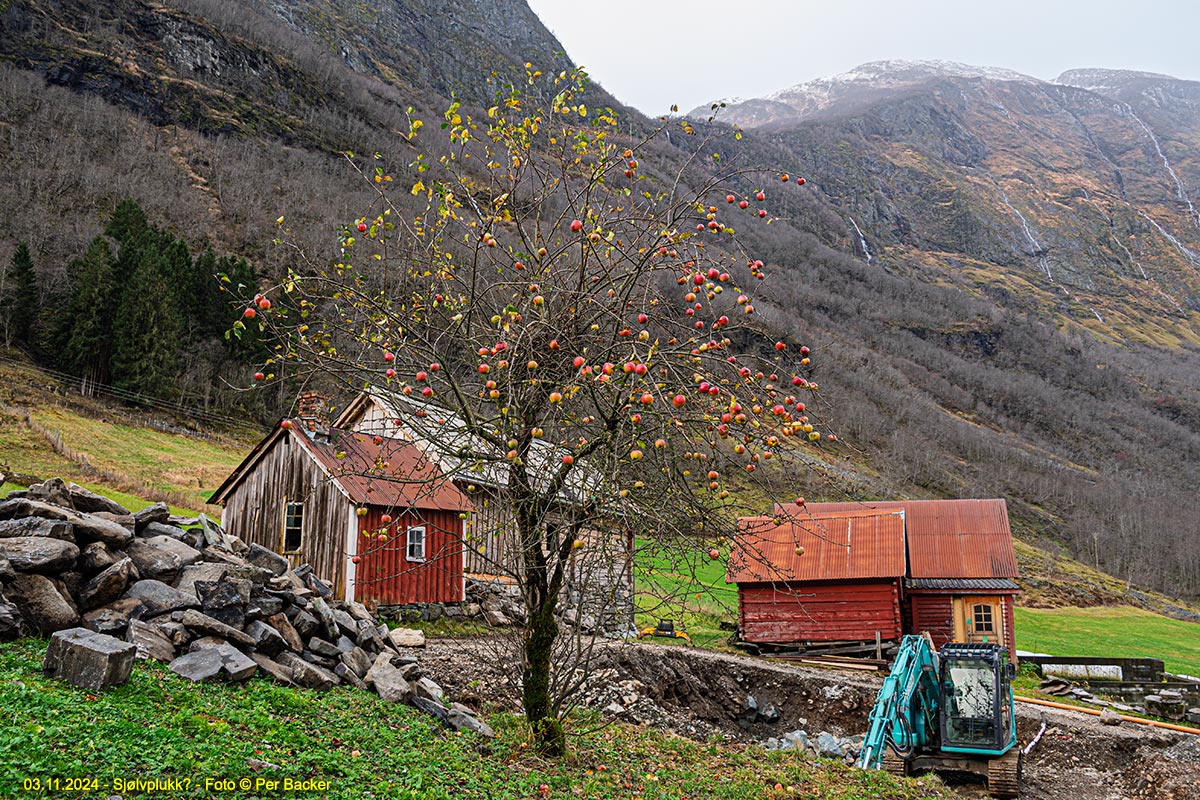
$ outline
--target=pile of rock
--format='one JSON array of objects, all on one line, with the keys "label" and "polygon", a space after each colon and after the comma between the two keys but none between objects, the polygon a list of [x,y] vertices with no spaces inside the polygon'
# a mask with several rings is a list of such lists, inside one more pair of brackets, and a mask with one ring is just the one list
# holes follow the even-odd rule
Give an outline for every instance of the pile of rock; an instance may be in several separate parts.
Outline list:
[{"label": "pile of rock", "polygon": [[764,743],[767,750],[793,750],[808,756],[840,759],[852,764],[861,750],[865,738],[861,735],[846,737],[839,737],[826,731],[822,731],[812,737],[803,728],[785,734],[781,737],[771,737]]},{"label": "pile of rock", "polygon": [[137,658],[167,661],[173,671],[191,680],[245,680],[259,672],[284,684],[324,690],[341,684],[374,690],[386,701],[411,703],[452,727],[494,735],[470,708],[448,701],[440,686],[422,673],[414,652],[425,644],[421,631],[386,628],[362,604],[334,601],[332,590],[305,565],[292,569],[285,558],[258,545],[248,546],[202,516],[195,519],[174,518],[162,503],[135,513],[86,489],[55,479],[9,495],[0,505],[0,636],[59,633],[47,655],[46,672],[69,678],[83,668],[71,663],[76,654],[104,652],[92,672],[121,677],[123,650],[108,640],[131,643]]}]

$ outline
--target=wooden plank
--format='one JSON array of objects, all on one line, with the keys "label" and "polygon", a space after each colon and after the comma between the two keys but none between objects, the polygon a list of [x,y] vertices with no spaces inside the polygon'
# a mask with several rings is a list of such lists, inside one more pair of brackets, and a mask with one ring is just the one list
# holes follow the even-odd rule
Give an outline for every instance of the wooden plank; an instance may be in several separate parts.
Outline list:
[{"label": "wooden plank", "polygon": [[873,664],[856,664],[842,663],[823,660],[819,657],[796,657],[792,658],[776,657],[768,657],[768,661],[779,661],[789,663],[797,663],[809,665],[830,667],[840,669],[849,669],[857,671],[878,671],[879,667]]}]

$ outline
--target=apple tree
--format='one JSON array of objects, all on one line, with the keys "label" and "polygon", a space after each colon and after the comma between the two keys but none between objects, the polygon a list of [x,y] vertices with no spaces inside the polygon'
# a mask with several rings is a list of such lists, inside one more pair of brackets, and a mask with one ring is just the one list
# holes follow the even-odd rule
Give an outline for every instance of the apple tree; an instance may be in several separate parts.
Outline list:
[{"label": "apple tree", "polygon": [[669,547],[716,559],[738,516],[786,500],[801,463],[794,451],[824,441],[807,415],[819,386],[811,378],[808,347],[776,337],[756,313],[753,287],[766,277],[767,267],[743,248],[736,229],[771,222],[770,195],[804,183],[777,171],[726,168],[714,153],[714,137],[740,138],[733,128],[700,135],[685,119],[661,119],[641,133],[630,133],[611,109],[586,106],[586,76],[580,71],[544,76],[527,65],[526,82],[498,90],[495,105],[474,115],[455,102],[433,126],[410,116],[411,163],[401,168],[350,156],[375,191],[366,212],[343,228],[336,259],[317,264],[297,251],[288,275],[246,312],[274,338],[276,350],[259,377],[321,372],[353,390],[381,386],[417,404],[418,414],[441,426],[451,416],[456,424],[438,443],[466,471],[503,472],[512,522],[512,560],[503,565],[520,588],[527,619],[520,636],[522,702],[537,745],[547,755],[566,752],[562,722],[575,687],[553,654],[563,632],[555,615],[573,563],[613,526],[631,531],[640,551]]}]

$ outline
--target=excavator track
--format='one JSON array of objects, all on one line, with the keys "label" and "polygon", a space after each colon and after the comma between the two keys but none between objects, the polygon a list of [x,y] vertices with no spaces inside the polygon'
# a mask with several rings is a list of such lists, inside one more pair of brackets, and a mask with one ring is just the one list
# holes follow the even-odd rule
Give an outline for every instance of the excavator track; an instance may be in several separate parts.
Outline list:
[{"label": "excavator track", "polygon": [[1008,753],[999,758],[993,759],[988,762],[988,791],[991,796],[997,798],[1016,798],[1019,792],[1022,762],[1020,750],[1015,746]]},{"label": "excavator track", "polygon": [[904,777],[909,774],[909,762],[901,758],[888,749],[885,753],[882,759],[882,766],[883,770],[895,776]]}]

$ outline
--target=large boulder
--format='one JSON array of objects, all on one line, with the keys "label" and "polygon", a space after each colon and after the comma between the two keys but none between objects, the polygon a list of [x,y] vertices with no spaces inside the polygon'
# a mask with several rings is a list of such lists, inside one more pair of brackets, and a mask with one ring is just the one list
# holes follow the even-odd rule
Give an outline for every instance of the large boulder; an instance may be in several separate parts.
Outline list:
[{"label": "large boulder", "polygon": [[9,560],[13,568],[20,572],[61,572],[72,568],[79,554],[79,549],[74,543],[54,538],[38,537],[15,537],[0,539],[0,556]]},{"label": "large boulder", "polygon": [[142,577],[155,579],[170,583],[176,579],[182,567],[198,562],[201,557],[201,552],[183,543],[166,536],[157,536],[147,539],[139,538],[132,541],[126,551],[128,556],[132,558]]},{"label": "large boulder", "polygon": [[175,585],[179,590],[198,595],[195,585],[198,581],[210,581],[215,582],[223,580],[231,567],[225,564],[203,561],[198,563],[183,567],[180,573]]},{"label": "large boulder", "polygon": [[275,628],[262,621],[255,620],[246,625],[245,632],[254,639],[254,646],[255,650],[270,657],[274,657],[289,647],[288,643]]},{"label": "large boulder", "polygon": [[122,556],[117,555],[104,542],[96,541],[84,546],[78,561],[78,568],[86,574],[94,574],[104,570],[121,560]]},{"label": "large boulder", "polygon": [[43,671],[46,676],[60,679],[79,687],[95,691],[127,682],[131,674],[137,648],[133,644],[83,628],[77,627],[56,632],[52,637],[44,658]]},{"label": "large boulder", "polygon": [[281,666],[292,670],[292,680],[299,686],[316,689],[328,689],[337,685],[340,681],[336,674],[317,665],[309,662],[289,651],[284,651],[275,659]]},{"label": "large boulder", "polygon": [[165,503],[159,502],[146,507],[134,513],[135,528],[139,533],[149,522],[167,523],[171,515],[168,507]]},{"label": "large boulder", "polygon": [[249,548],[247,558],[251,564],[266,569],[276,576],[282,576],[288,569],[288,562],[286,558],[254,542]]},{"label": "large boulder", "polygon": [[222,678],[231,681],[244,681],[253,676],[258,671],[258,665],[244,654],[230,644],[222,644],[215,648],[222,661]]},{"label": "large boulder", "polygon": [[186,609],[183,614],[181,620],[182,624],[195,633],[220,637],[247,648],[254,647],[255,641],[251,636],[239,630],[217,620],[195,609]]},{"label": "large boulder", "polygon": [[0,555],[0,584],[6,583],[16,577],[16,572],[13,568],[11,562],[4,556]]},{"label": "large boulder", "polygon": [[382,700],[389,702],[409,702],[414,696],[414,690],[411,684],[405,679],[401,670],[393,665],[389,656],[385,655],[379,657],[363,679],[364,683],[375,690]]},{"label": "large boulder", "polygon": [[96,494],[85,488],[73,483],[68,483],[67,488],[75,509],[81,512],[89,513],[104,512],[120,516],[126,516],[132,514],[129,510],[110,498]]},{"label": "large boulder", "polygon": [[195,549],[200,549],[202,538],[198,531],[189,531],[173,525],[156,522],[150,522],[138,533],[144,538],[151,538],[159,536],[166,536],[181,542]]},{"label": "large boulder", "polygon": [[27,625],[46,635],[65,629],[75,627],[79,621],[78,611],[68,593],[56,582],[42,575],[34,574],[23,574],[18,576],[5,587],[5,596],[16,605]]},{"label": "large boulder", "polygon": [[68,509],[75,509],[71,494],[63,478],[56,477],[41,483],[31,485],[27,488],[26,495],[28,499],[39,501]]},{"label": "large boulder", "polygon": [[98,541],[119,549],[126,547],[133,540],[133,533],[126,527],[116,522],[97,515],[81,514],[71,518],[77,537],[83,541]]},{"label": "large boulder", "polygon": [[195,596],[178,590],[161,581],[152,579],[143,579],[136,582],[127,589],[125,596],[135,598],[141,601],[146,607],[148,615],[156,615],[172,611],[197,607],[199,603]]},{"label": "large boulder", "polygon": [[422,648],[426,646],[426,638],[424,632],[418,629],[396,628],[388,632],[388,637],[393,645],[398,648],[405,647]]},{"label": "large boulder", "polygon": [[126,637],[129,642],[136,646],[136,657],[141,660],[148,659],[170,662],[175,658],[175,645],[160,627],[136,620],[130,620]]},{"label": "large boulder", "polygon": [[275,680],[286,685],[294,685],[292,678],[293,671],[290,667],[285,667],[259,650],[248,654],[249,658],[254,661],[263,672]]},{"label": "large boulder", "polygon": [[302,639],[295,627],[289,621],[283,612],[269,616],[265,622],[275,629],[282,637],[290,650],[297,654],[301,653],[304,648]]},{"label": "large boulder", "polygon": [[25,517],[35,517],[56,520],[68,521],[75,515],[72,511],[47,503],[24,497],[0,501],[0,520],[6,520]]},{"label": "large boulder", "polygon": [[181,655],[170,662],[169,667],[175,673],[194,682],[201,682],[217,677],[221,672],[224,662],[220,654],[214,649],[200,649]]},{"label": "large boulder", "polygon": [[421,696],[414,696],[411,700],[413,706],[424,713],[434,717],[447,726],[451,726],[449,719],[449,709],[440,703]]},{"label": "large boulder", "polygon": [[8,520],[0,520],[0,538],[33,537],[52,538],[75,543],[72,526],[69,522],[38,517],[22,517]]},{"label": "large boulder", "polygon": [[364,678],[373,665],[372,658],[361,648],[355,647],[349,651],[341,653],[339,657],[340,662],[355,674],[360,679]]},{"label": "large boulder", "polygon": [[481,720],[468,708],[457,703],[452,703],[447,712],[447,723],[457,731],[469,730],[487,738],[495,738],[497,734],[489,725]]},{"label": "large boulder", "polygon": [[245,625],[245,616],[246,606],[249,601],[251,585],[249,581],[233,578],[227,578],[220,581],[196,581],[194,585],[201,608],[204,613],[226,624],[239,629]]},{"label": "large boulder", "polygon": [[80,604],[86,610],[97,608],[118,599],[123,593],[134,575],[134,567],[131,559],[125,558],[96,575],[85,585],[80,594]]}]

